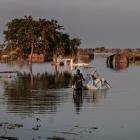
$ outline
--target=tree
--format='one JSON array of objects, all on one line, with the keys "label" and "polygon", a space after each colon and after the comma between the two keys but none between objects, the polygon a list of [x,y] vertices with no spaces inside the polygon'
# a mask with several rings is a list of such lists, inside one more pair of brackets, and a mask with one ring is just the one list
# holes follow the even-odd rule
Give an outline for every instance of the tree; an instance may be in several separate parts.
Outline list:
[{"label": "tree", "polygon": [[53,57],[53,55],[59,55],[76,54],[77,52],[78,47],[80,44],[80,40],[77,38],[71,39],[69,35],[68,34],[63,32],[63,26],[60,26],[56,20],[50,20],[42,19],[34,20],[33,17],[29,16],[26,16],[22,18],[16,18],[11,21],[7,23],[7,30],[4,31],[5,39],[5,40],[7,43],[7,48],[13,49],[20,48],[21,52],[23,52],[23,55],[27,55],[31,53],[31,51],[37,53],[42,53],[46,55],[49,55]]},{"label": "tree", "polygon": [[70,47],[71,45],[71,53],[72,55],[76,55],[78,51],[78,46],[80,46],[81,42],[82,41],[78,38],[74,38],[73,40],[72,38],[70,43],[71,43]]}]

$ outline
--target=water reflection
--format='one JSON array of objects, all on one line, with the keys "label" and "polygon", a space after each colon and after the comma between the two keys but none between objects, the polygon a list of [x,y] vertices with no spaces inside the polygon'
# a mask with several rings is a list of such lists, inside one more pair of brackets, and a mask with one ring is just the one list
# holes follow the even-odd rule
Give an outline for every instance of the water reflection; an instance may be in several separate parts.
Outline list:
[{"label": "water reflection", "polygon": [[136,61],[133,63],[131,63],[131,66],[140,66],[140,61]]},{"label": "water reflection", "polygon": [[93,106],[93,104],[96,108],[96,105],[100,104],[105,99],[107,94],[107,90],[102,90],[94,91],[90,90],[86,90],[81,94],[82,93],[73,94],[73,100],[75,109],[77,114],[79,114],[83,106],[83,103],[90,104]]},{"label": "water reflection", "polygon": [[[4,81],[4,91],[6,99],[7,105],[7,111],[9,112],[13,112],[18,113],[16,112],[24,113],[28,112],[29,113],[46,113],[43,111],[56,112],[57,108],[57,105],[60,104],[60,99],[62,103],[63,101],[67,95],[68,94],[62,94],[66,92],[67,92],[68,88],[66,89],[63,88],[65,87],[69,87],[71,84],[71,78],[72,78],[71,74],[70,74],[66,72],[62,73],[58,73],[54,75],[51,75],[47,73],[34,75],[30,73],[17,73],[16,79],[8,81],[6,78]],[[57,88],[57,90],[54,89]],[[8,78],[11,79],[13,78]],[[61,96],[60,94],[61,91]]]},{"label": "water reflection", "polygon": [[101,103],[106,97],[108,91],[105,89],[104,90],[92,91],[87,91],[86,95],[85,93],[85,98],[86,102],[91,103],[93,103],[95,106]]},{"label": "water reflection", "polygon": [[[22,73],[18,72],[16,76],[14,75],[13,77],[9,77],[9,80],[5,79],[3,84],[4,90],[5,101],[7,105],[7,107],[6,111],[12,113],[20,113],[35,114],[35,113],[39,114],[50,113],[54,113],[58,112],[59,106],[67,101],[69,97],[72,98],[72,89],[70,88],[72,83],[72,76],[69,72],[50,74],[46,73],[33,75],[32,73]],[[95,106],[99,103],[104,99],[106,95],[106,91],[105,90],[96,92],[94,91],[90,91],[86,90],[81,94],[77,94],[73,96],[73,100],[76,112],[80,113],[81,110],[84,102],[85,103],[94,104]]]},{"label": "water reflection", "polygon": [[[135,130],[139,130],[139,123],[135,120],[139,114],[139,80],[139,74],[140,69],[139,64],[136,63],[127,70],[127,73],[110,71],[104,65],[104,59],[96,58],[94,65],[99,67],[108,80],[112,80],[111,85],[113,86],[108,98],[108,91],[100,91],[96,92],[92,91],[84,91],[82,95],[77,95],[73,99],[72,93],[72,89],[68,87],[71,85],[71,76],[68,72],[62,73],[56,71],[55,74],[51,74],[51,70],[54,70],[50,67],[50,64],[34,64],[31,73],[25,71],[26,67],[22,67],[22,72],[18,72],[17,74],[6,75],[8,74],[1,74],[0,81],[0,90],[1,122],[9,122],[16,123],[23,122],[24,127],[19,129],[12,130],[8,130],[8,135],[18,137],[18,136],[22,139],[39,139],[38,136],[42,139],[56,138],[56,130],[60,130],[60,132],[65,132],[70,130],[75,133],[80,132],[79,135],[74,135],[74,136],[62,133],[60,135],[57,133],[59,137],[65,137],[69,139],[93,139],[93,135],[97,139],[109,139],[110,137],[115,138],[118,136],[118,131],[123,133],[121,126],[124,126],[127,135],[131,131]],[[42,120],[41,127],[33,120],[38,117]],[[10,65],[6,66],[1,65],[1,71],[4,69],[9,70]],[[89,130],[90,125],[92,127],[99,128],[98,131],[94,130],[92,134],[90,128]],[[87,130],[81,134],[81,129]],[[137,131],[136,132],[132,137],[137,136]],[[105,135],[101,135],[103,129]],[[10,70],[13,70],[13,66],[12,66]],[[134,121],[130,121],[133,117]],[[132,122],[135,124],[132,127]],[[111,79],[113,75],[115,78]],[[29,135],[34,135],[35,133],[35,137]],[[47,71],[46,73],[43,71]]]},{"label": "water reflection", "polygon": [[74,106],[75,108],[77,113],[79,113],[81,108],[82,108],[83,100],[83,94],[81,93],[76,93],[78,94],[73,94]]}]

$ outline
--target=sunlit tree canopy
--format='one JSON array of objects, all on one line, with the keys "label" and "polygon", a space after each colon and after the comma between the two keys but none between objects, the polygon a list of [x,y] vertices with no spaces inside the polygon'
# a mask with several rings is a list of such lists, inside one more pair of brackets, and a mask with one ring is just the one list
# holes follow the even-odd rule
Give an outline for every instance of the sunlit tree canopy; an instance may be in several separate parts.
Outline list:
[{"label": "sunlit tree canopy", "polygon": [[28,53],[30,53],[31,43],[34,42],[35,46],[34,52],[37,53],[42,53],[44,54],[53,56],[54,54],[57,55],[63,55],[61,56],[69,55],[73,55],[77,54],[78,48],[78,47],[80,44],[81,43],[79,38],[71,38],[68,34],[64,32],[64,30],[63,26],[59,25],[58,22],[59,21],[54,20],[40,19],[40,18],[35,20],[34,18],[30,16],[26,16],[22,18],[16,18],[7,23],[7,28],[4,32],[5,38],[6,43],[7,41],[7,48],[13,49],[20,48],[21,51],[22,49],[23,54]]}]

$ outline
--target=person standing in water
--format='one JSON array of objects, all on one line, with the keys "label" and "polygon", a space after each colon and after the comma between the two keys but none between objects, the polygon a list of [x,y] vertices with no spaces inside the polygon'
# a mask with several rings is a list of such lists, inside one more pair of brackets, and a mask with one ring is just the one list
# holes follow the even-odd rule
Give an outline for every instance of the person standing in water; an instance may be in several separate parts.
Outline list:
[{"label": "person standing in water", "polygon": [[76,90],[82,90],[83,88],[83,79],[84,81],[83,75],[78,68],[77,71],[74,77],[73,84],[74,85],[75,85]]}]

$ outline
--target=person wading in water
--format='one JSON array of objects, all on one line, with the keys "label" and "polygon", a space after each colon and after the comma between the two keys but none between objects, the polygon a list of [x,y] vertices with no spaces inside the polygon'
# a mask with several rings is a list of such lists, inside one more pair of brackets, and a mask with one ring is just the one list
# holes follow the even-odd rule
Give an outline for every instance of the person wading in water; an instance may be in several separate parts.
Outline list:
[{"label": "person wading in water", "polygon": [[75,84],[75,89],[78,91],[82,91],[83,87],[83,79],[84,81],[83,75],[78,68],[77,71],[74,77],[73,84],[74,86]]}]

